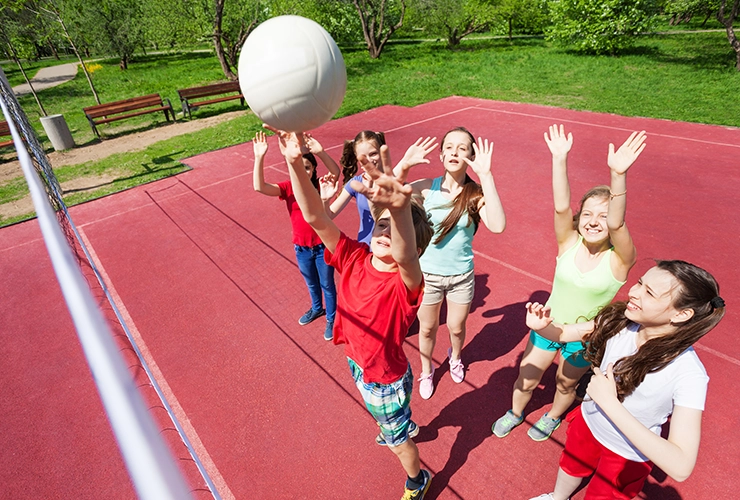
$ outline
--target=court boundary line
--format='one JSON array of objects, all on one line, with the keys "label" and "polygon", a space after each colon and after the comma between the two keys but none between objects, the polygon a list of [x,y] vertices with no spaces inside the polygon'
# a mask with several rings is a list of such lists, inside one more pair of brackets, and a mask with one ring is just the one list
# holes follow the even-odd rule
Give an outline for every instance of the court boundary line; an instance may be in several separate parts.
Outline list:
[{"label": "court boundary line", "polygon": [[234,496],[201,440],[197,432],[191,423],[189,418],[165,378],[116,289],[109,277],[91,242],[84,231],[79,227],[79,233],[108,289],[111,296],[146,362],[149,366],[167,401],[191,442],[193,447],[223,499],[236,500]]}]

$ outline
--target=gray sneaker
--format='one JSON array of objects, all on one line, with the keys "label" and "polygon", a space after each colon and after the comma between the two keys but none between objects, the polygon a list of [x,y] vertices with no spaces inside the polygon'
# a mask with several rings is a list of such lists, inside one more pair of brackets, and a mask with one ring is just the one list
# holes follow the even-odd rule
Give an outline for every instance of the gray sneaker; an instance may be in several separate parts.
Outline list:
[{"label": "gray sneaker", "polygon": [[517,417],[510,409],[506,414],[497,420],[492,427],[493,434],[500,438],[507,436],[514,428],[523,422],[523,416]]},{"label": "gray sneaker", "polygon": [[546,412],[534,425],[527,433],[529,437],[535,441],[543,441],[548,439],[551,435],[561,424],[561,419],[551,419]]}]

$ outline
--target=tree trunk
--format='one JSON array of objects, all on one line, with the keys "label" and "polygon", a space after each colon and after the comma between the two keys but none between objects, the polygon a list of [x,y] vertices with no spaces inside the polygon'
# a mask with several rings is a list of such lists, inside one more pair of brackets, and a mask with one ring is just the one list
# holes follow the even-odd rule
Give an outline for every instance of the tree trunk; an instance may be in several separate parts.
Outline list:
[{"label": "tree trunk", "polygon": [[22,74],[32,93],[40,110],[42,116],[47,116],[47,114],[37,95],[35,90],[23,67],[15,49],[11,43],[5,31],[4,27],[0,23],[0,33],[3,39],[6,43],[12,59],[14,60]]},{"label": "tree trunk", "polygon": [[127,54],[123,54],[125,55],[122,55],[119,63],[119,68],[122,70],[127,70],[128,68],[128,64],[129,58]]},{"label": "tree trunk", "polygon": [[224,50],[223,45],[222,23],[223,17],[224,0],[215,0],[215,13],[213,27],[213,38],[216,54],[224,74],[229,80],[237,80],[237,75],[232,70],[232,68],[227,60],[227,56]]},{"label": "tree trunk", "polygon": [[513,22],[512,18],[509,18],[508,21],[508,38],[510,42],[513,40]]},{"label": "tree trunk", "polygon": [[725,15],[727,0],[722,0],[717,16],[718,21],[725,27],[729,43],[736,53],[736,70],[740,72],[740,42],[738,39],[733,27],[733,23],[737,17],[740,10],[740,0],[734,0],[729,15]]}]

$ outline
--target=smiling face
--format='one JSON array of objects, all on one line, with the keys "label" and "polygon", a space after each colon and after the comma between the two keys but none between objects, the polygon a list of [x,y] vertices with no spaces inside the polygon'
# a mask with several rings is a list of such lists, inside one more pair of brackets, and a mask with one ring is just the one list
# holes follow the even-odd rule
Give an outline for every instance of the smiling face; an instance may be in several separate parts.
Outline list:
[{"label": "smiling face", "polygon": [[445,169],[450,172],[455,172],[466,169],[468,165],[462,158],[467,158],[472,161],[475,157],[470,136],[465,132],[458,130],[453,130],[444,137],[441,148],[440,159],[443,164]]},{"label": "smiling face", "polygon": [[358,163],[358,167],[362,169],[364,173],[363,176],[366,177],[367,168],[374,168],[378,170],[382,170],[380,157],[379,146],[374,140],[355,142],[355,153]]},{"label": "smiling face", "polygon": [[640,324],[645,327],[652,327],[669,326],[674,321],[680,321],[679,312],[674,306],[675,299],[679,291],[679,281],[669,272],[654,266],[647,271],[629,291],[628,295],[629,299],[625,312],[625,316],[632,321]]},{"label": "smiling face", "polygon": [[584,201],[577,223],[578,227],[578,231],[583,237],[586,242],[595,244],[607,242],[610,238],[607,223],[607,218],[609,202],[608,199],[597,197],[591,197]]}]

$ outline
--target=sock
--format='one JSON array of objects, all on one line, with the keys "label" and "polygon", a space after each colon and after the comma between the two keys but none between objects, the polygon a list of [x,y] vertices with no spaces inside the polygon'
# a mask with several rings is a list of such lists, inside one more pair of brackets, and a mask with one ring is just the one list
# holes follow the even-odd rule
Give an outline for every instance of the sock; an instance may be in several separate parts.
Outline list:
[{"label": "sock", "polygon": [[424,483],[424,475],[421,470],[420,473],[414,478],[408,477],[406,484],[406,487],[411,490],[415,490],[420,488]]}]

